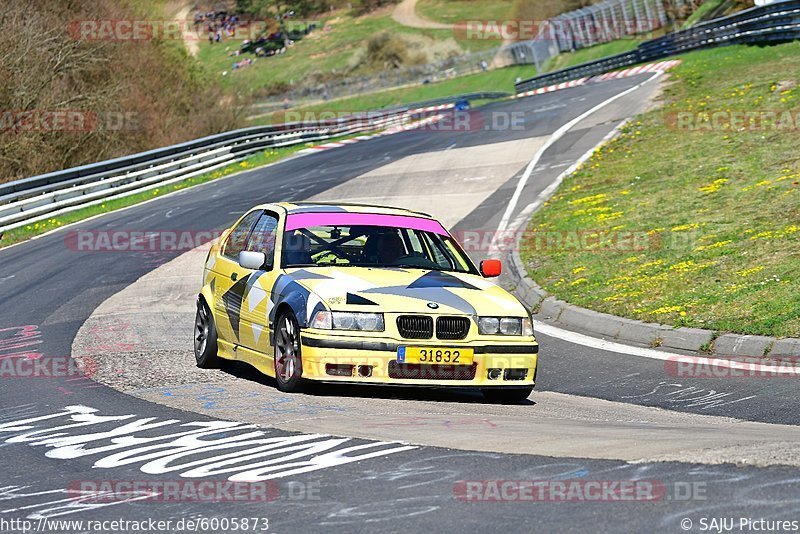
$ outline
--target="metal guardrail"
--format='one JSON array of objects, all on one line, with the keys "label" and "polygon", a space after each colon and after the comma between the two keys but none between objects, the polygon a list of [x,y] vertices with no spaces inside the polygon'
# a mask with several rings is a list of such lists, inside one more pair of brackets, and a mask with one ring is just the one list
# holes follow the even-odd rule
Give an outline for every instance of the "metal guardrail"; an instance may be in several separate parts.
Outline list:
[{"label": "metal guardrail", "polygon": [[516,64],[534,63],[538,72],[543,72],[546,64],[559,54],[654,31],[667,25],[676,14],[688,15],[696,8],[697,0],[601,0],[584,7],[558,15],[542,23],[536,36],[532,39],[508,45],[510,54]]},{"label": "metal guardrail", "polygon": [[239,129],[167,147],[96,163],[0,184],[0,233],[65,213],[182,180],[223,167],[269,147],[281,147],[326,140],[338,136],[377,131],[412,121],[444,104],[465,100],[506,98],[513,95],[503,92],[483,92],[457,95],[406,106],[354,114],[340,119],[315,123],[288,123]]},{"label": "metal guardrail", "polygon": [[283,147],[324,140],[340,136],[381,130],[410,120],[418,111],[405,108],[389,111],[367,112],[332,121],[316,123],[287,123],[278,125],[244,128],[146,152],[0,184],[0,233],[61,214],[178,181],[221,168],[266,148]]},{"label": "metal guardrail", "polygon": [[524,80],[515,85],[515,90],[519,93],[580,78],[597,75],[620,68],[661,59],[678,54],[699,49],[736,44],[760,44],[790,41],[800,38],[800,0],[786,0],[762,6],[748,9],[735,14],[719,18],[642,43],[634,50],[596,60]]}]

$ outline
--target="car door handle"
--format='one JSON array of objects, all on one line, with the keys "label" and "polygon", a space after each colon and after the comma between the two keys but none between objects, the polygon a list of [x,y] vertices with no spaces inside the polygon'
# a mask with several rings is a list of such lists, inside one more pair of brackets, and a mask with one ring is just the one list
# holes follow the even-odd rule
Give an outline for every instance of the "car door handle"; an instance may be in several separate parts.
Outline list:
[{"label": "car door handle", "polygon": [[235,271],[234,273],[232,273],[230,277],[232,281],[236,281],[238,277],[238,275]]}]

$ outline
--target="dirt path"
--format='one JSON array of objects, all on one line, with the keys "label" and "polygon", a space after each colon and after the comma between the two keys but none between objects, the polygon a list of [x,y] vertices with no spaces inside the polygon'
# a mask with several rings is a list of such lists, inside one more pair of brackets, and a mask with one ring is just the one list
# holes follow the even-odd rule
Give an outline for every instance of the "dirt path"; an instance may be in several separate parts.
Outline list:
[{"label": "dirt path", "polygon": [[[416,10],[416,5],[419,0],[402,0],[394,9],[392,16],[395,21],[405,26],[423,29],[452,29],[454,25],[441,23],[427,19],[418,14]],[[507,54],[499,51],[490,62],[491,68],[497,68],[507,66],[510,62]],[[505,47],[514,43],[514,40],[504,40],[500,46]]]},{"label": "dirt path", "polygon": [[416,5],[418,0],[402,0],[396,7],[393,12],[392,16],[395,21],[405,26],[423,29],[450,29],[453,25],[436,22],[422,17],[416,12]]},{"label": "dirt path", "polygon": [[192,9],[193,3],[190,1],[181,7],[181,9],[176,13],[175,18],[177,20],[182,24],[182,32],[183,40],[189,53],[195,58],[199,52],[198,35],[194,30],[193,21],[188,18]]}]

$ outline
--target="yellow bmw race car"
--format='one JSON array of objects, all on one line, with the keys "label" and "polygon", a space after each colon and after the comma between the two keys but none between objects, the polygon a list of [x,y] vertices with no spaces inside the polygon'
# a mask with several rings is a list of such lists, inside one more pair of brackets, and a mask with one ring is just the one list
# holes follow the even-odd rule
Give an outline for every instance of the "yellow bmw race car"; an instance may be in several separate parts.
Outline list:
[{"label": "yellow bmw race car", "polygon": [[538,349],[529,313],[517,299],[488,279],[500,275],[500,260],[484,260],[478,270],[459,245],[437,220],[426,214],[387,207],[348,204],[280,203],[255,207],[235,223],[210,250],[204,269],[204,284],[198,297],[194,344],[197,366],[204,368],[219,366],[220,358],[245,361],[276,380],[280,391],[295,392],[304,381],[415,386],[477,387],[492,402],[517,402],[527,398],[535,385]]}]

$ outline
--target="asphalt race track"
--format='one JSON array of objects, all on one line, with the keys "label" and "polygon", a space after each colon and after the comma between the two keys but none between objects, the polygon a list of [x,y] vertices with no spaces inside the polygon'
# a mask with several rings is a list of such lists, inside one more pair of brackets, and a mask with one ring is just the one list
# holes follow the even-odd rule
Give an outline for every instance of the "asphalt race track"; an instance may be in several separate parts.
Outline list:
[{"label": "asphalt race track", "polygon": [[[0,447],[5,487],[0,486],[0,532],[22,532],[10,520],[26,520],[43,532],[93,532],[87,524],[58,524],[54,521],[127,520],[170,520],[174,532],[179,519],[268,518],[270,532],[436,531],[583,532],[590,526],[609,532],[700,531],[704,517],[795,519],[800,509],[800,459],[795,449],[800,408],[794,380],[674,379],[667,375],[662,361],[595,349],[570,341],[568,333],[558,337],[536,334],[541,346],[539,384],[527,405],[489,406],[472,394],[409,390],[351,391],[326,387],[300,398],[306,413],[281,412],[284,400],[269,383],[237,365],[206,380],[229,380],[234,394],[211,396],[193,381],[202,372],[189,366],[170,384],[163,379],[184,370],[155,360],[160,350],[190,355],[191,332],[181,325],[163,324],[160,329],[171,334],[175,346],[148,347],[136,368],[151,369],[148,376],[97,379],[69,377],[0,379]],[[41,353],[43,365],[69,361],[78,332],[102,304],[187,252],[79,252],[65,245],[71,230],[184,231],[223,229],[256,203],[356,195],[363,177],[387,176],[390,183],[416,170],[398,162],[436,159],[453,150],[480,150],[487,145],[534,148],[558,128],[603,101],[648,79],[649,74],[480,107],[483,117],[515,115],[523,127],[451,132],[434,128],[410,131],[304,156],[206,184],[66,228],[0,252],[0,361],[20,352]],[[651,98],[657,82],[652,81],[582,121],[546,151],[521,194],[514,216],[530,204],[554,179]],[[74,489],[90,481],[222,481],[254,473],[268,481],[275,498],[210,502],[188,499],[75,499]],[[497,498],[488,489],[494,481],[541,480],[553,484],[632,481],[655,492],[656,498],[614,502],[586,502],[557,495],[551,499]],[[473,205],[465,214],[460,204],[442,205],[442,218],[456,230],[495,230],[525,167],[524,162],[501,181],[469,189]],[[661,451],[634,461],[626,451],[615,451],[615,434],[603,433],[622,422],[624,432],[654,432],[667,423],[682,427],[669,455]],[[709,456],[692,443],[693,431],[722,440],[738,428],[753,428],[753,439],[745,444],[754,465],[735,465],[724,461],[738,459],[737,438]],[[257,447],[280,447],[281,458],[268,465]],[[443,178],[416,176],[417,195]],[[191,397],[163,391],[189,383],[196,389]],[[550,435],[563,421],[578,421],[555,440]],[[381,426],[379,421],[395,414],[407,422]],[[321,422],[328,412],[345,422],[338,425]],[[236,531],[218,524],[198,531]],[[271,404],[266,416],[258,410],[261,403]],[[386,199],[413,191],[389,192]]]}]

